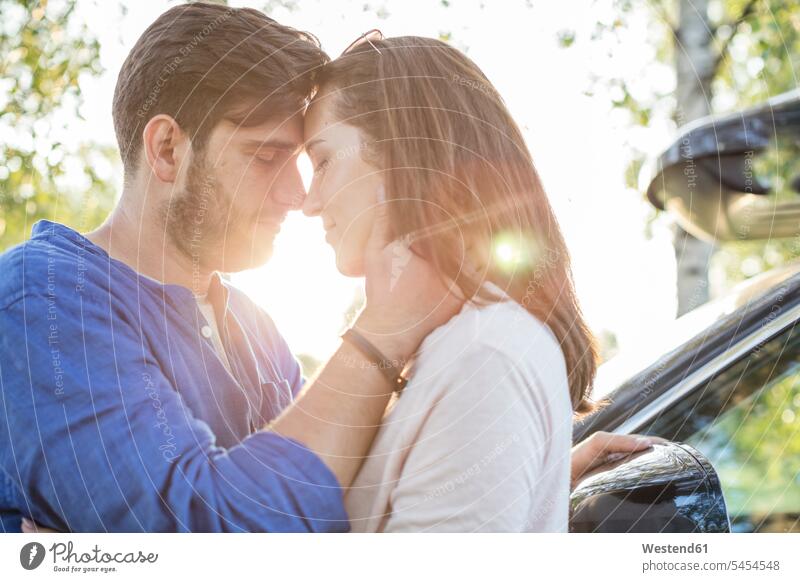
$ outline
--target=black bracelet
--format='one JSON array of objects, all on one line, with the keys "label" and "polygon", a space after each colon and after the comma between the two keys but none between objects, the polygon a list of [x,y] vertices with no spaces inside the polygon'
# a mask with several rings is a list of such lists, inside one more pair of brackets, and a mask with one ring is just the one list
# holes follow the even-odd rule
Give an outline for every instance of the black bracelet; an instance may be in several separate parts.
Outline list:
[{"label": "black bracelet", "polygon": [[[372,363],[383,373],[392,386],[394,391],[401,392],[409,380],[402,376],[403,365],[397,366],[387,358],[370,342],[359,333],[350,327],[340,336],[343,340],[347,341],[357,348]],[[400,371],[395,373],[398,368]]]}]

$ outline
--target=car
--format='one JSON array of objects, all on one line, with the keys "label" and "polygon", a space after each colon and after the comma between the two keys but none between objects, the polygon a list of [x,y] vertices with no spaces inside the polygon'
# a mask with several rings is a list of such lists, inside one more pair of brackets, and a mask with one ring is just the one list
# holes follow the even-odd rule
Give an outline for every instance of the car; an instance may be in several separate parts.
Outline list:
[{"label": "car", "polygon": [[[600,366],[593,394],[606,403],[599,412],[574,424],[574,443],[579,443],[598,431],[659,436],[671,441],[670,445],[601,468],[576,485],[571,497],[571,531],[675,531],[800,532],[800,262],[796,261],[738,284],[733,290],[675,320],[667,329],[653,331],[650,341],[631,352],[624,352]],[[779,236],[800,236],[800,218],[794,215],[799,205],[790,201],[777,202],[780,192],[769,188],[755,176],[748,176],[748,160],[766,149],[764,139],[782,134],[786,127],[800,128],[800,94],[793,94],[736,116],[706,120],[689,128],[659,160],[648,193],[654,204],[673,209],[680,222],[702,236],[726,241],[734,238],[754,240],[779,231]],[[764,204],[752,197],[772,198],[773,227],[768,229],[762,215],[752,210]],[[688,158],[674,155],[686,143],[693,144],[695,175],[684,171]],[[670,514],[651,511],[659,505],[672,508]],[[785,176],[781,183],[798,185],[798,180]],[[716,146],[708,135],[719,129]],[[745,205],[752,205],[747,219],[742,212]],[[702,183],[697,178],[698,171],[706,172]],[[771,107],[778,112],[771,117],[765,114]],[[707,159],[700,171],[698,159]],[[791,215],[794,222],[781,220]],[[716,156],[719,164],[708,162]]]}]

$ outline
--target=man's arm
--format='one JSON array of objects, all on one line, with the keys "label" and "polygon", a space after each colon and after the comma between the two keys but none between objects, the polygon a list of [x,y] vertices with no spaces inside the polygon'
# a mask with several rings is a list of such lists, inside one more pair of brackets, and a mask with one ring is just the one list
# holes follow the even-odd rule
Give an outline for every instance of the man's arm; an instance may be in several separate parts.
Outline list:
[{"label": "man's arm", "polygon": [[0,382],[4,394],[0,407],[0,431],[7,436],[4,471],[15,479],[18,493],[16,508],[42,525],[70,531],[345,531],[348,526],[340,489],[333,474],[317,456],[297,442],[262,430],[230,448],[219,447],[208,425],[195,417],[146,348],[146,340],[100,296],[68,307],[64,301],[53,306],[47,296],[28,295],[0,310]]}]

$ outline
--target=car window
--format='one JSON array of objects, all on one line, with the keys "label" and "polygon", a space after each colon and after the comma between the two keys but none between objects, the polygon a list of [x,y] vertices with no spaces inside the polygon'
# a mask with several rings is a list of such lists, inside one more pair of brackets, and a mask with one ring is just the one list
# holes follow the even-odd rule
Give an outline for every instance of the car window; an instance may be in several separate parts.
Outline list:
[{"label": "car window", "polygon": [[719,475],[733,530],[740,532],[800,532],[800,325],[765,343],[683,399],[639,431],[690,444],[707,456]]}]

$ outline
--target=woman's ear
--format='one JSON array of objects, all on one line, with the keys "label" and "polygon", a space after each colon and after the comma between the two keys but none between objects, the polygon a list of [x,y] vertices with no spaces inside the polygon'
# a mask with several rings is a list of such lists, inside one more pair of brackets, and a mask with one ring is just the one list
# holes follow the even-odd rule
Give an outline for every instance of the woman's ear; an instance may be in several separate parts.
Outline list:
[{"label": "woman's ear", "polygon": [[463,256],[463,268],[473,274],[480,273],[485,274],[489,266],[491,255],[490,242],[483,237],[468,234],[464,239]]},{"label": "woman's ear", "polygon": [[189,140],[176,121],[167,114],[159,114],[150,119],[143,131],[143,141],[145,157],[152,172],[161,182],[172,183],[177,179],[181,163],[189,151]]}]

